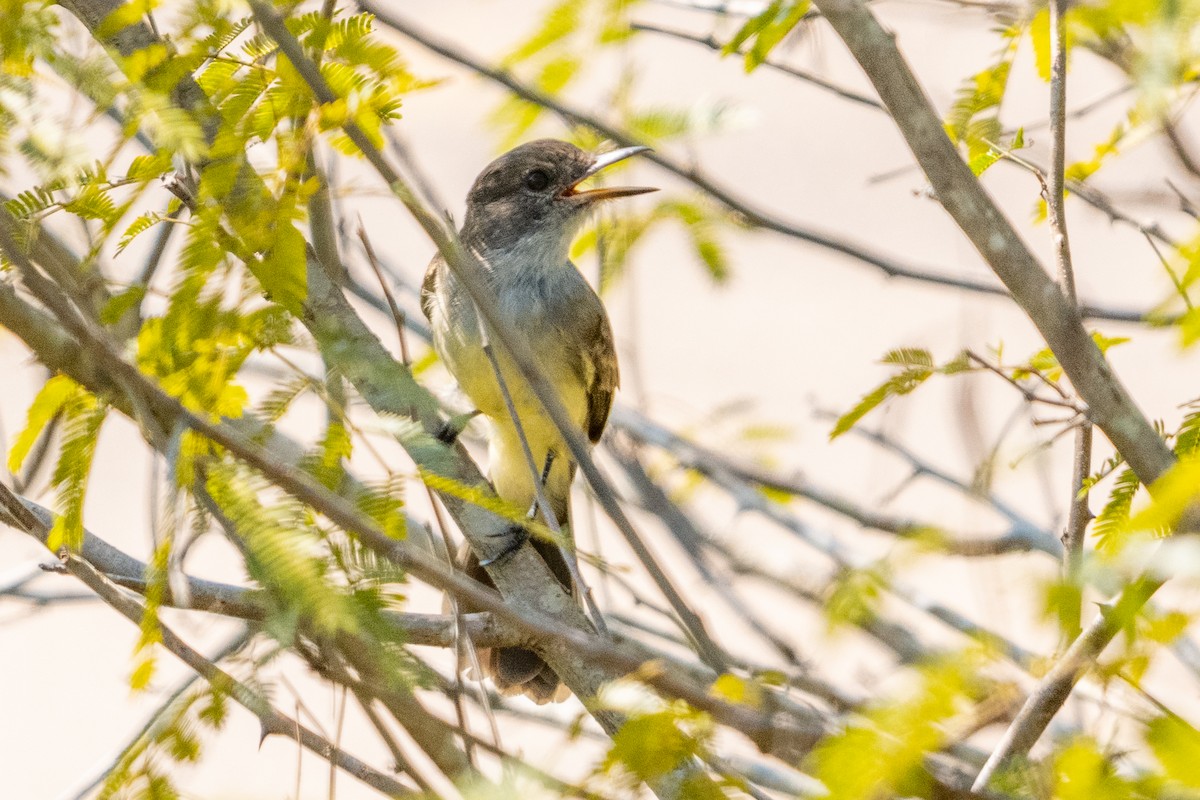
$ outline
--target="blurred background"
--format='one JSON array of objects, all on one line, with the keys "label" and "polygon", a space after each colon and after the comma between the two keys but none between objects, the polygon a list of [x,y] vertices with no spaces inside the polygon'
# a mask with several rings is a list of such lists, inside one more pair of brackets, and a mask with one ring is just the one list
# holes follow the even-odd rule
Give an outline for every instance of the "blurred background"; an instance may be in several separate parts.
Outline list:
[{"label": "blurred background", "polygon": [[[1030,406],[1008,382],[984,371],[935,378],[869,414],[857,430],[830,441],[834,420],[894,371],[878,360],[896,347],[926,348],[940,364],[966,348],[1012,367],[1044,347],[1027,318],[1006,296],[955,288],[953,280],[996,285],[988,269],[939,206],[889,117],[874,107],[765,65],[754,70],[686,36],[726,42],[762,4],[661,0],[616,4],[621,21],[644,29],[618,42],[599,45],[587,26],[525,62],[512,60],[560,2],[441,0],[381,6],[485,66],[504,64],[530,82],[554,82],[544,59],[573,59],[578,71],[557,95],[568,107],[616,124],[664,131],[656,150],[685,170],[695,169],[745,206],[937,278],[891,277],[862,259],[749,223],[691,183],[646,160],[633,160],[620,180],[662,188],[606,211],[585,236],[575,262],[603,292],[621,357],[622,383],[611,434],[618,454],[636,451],[646,469],[726,552],[697,558],[645,508],[634,508],[635,523],[720,642],[746,661],[814,675],[850,698],[885,694],[913,680],[900,655],[845,621],[856,602],[884,610],[929,648],[963,646],[963,634],[928,611],[939,603],[1036,657],[1051,655],[1058,629],[1044,614],[1045,588],[1060,570],[1052,551],[1070,496],[1070,441],[1058,412]],[[38,570],[51,556],[28,537],[6,530],[0,534],[0,772],[6,797],[67,799],[101,772],[189,672],[164,654],[150,692],[130,692],[131,652],[139,633],[68,578]],[[1124,220],[1071,196],[1067,208],[1080,299],[1114,316],[1174,310],[1172,280],[1138,224],[1186,242],[1196,229],[1167,180],[1194,199],[1200,184],[1158,132],[1134,130],[1090,181]],[[447,210],[458,220],[472,179],[491,159],[518,140],[578,135],[558,115],[543,112],[527,129],[506,88],[376,23],[416,76],[434,85],[406,94],[394,135]],[[993,65],[1004,47],[992,4],[887,1],[874,4],[940,113],[948,114],[973,76]],[[277,736],[258,744],[257,721],[237,708],[220,734],[205,733],[202,761],[174,769],[188,798],[331,797],[329,765]],[[376,297],[379,288],[355,245],[360,218],[382,262],[394,272],[396,298],[419,327],[415,290],[434,247],[370,170],[343,157],[330,171],[352,273]],[[86,527],[144,559],[162,474],[123,417],[105,425],[87,495]],[[1129,341],[1110,350],[1113,366],[1146,414],[1174,431],[1197,392],[1200,356],[1182,347],[1178,328],[1096,318],[1087,326]],[[602,606],[629,632],[681,653],[655,588],[582,487],[576,487],[575,524],[580,546],[612,565],[612,577],[587,569]],[[1089,160],[1145,91],[1109,61],[1076,48],[1069,82],[1068,162]],[[388,756],[340,690],[319,680],[292,656],[281,655],[266,668],[274,704],[334,735],[361,756],[385,764]],[[1047,92],[1029,39],[1017,45],[1001,115],[1007,135],[1023,126],[1023,161],[1048,163]],[[769,58],[871,99],[870,86],[836,37],[820,20],[796,28]],[[501,717],[504,744],[559,775],[584,776],[604,748],[598,739],[568,746],[567,732],[520,716]],[[985,185],[1045,265],[1052,264],[1050,235],[1038,218],[1040,182],[1029,170],[1003,159],[984,175]],[[690,469],[678,452],[652,445],[656,427],[693,441],[738,465],[805,487],[810,496],[786,492],[741,494]],[[19,340],[0,331],[0,431],[7,451],[45,374]],[[1091,685],[1056,724],[1094,726],[1112,743],[1133,735],[1132,692]],[[939,528],[954,540],[985,541],[1016,530],[1035,550],[982,557],[946,556],[934,535],[902,537],[861,523],[870,514]],[[64,96],[62,107],[36,109],[45,136],[66,149],[118,139],[115,123],[94,119]],[[1150,662],[1144,685],[1168,695],[1179,713],[1197,712],[1195,675],[1165,651]],[[217,536],[199,539],[186,562],[190,575],[243,583],[238,556]],[[166,620],[210,655],[238,634],[239,624],[202,614],[166,611]],[[324,410],[311,396],[287,413],[281,428],[300,441],[315,440]],[[427,344],[416,329],[407,334],[424,383],[459,405],[449,375],[426,359]],[[1157,602],[1190,615],[1198,610],[1192,578],[1168,585]],[[705,218],[699,227],[667,212],[643,233],[631,226],[663,203],[690,204]],[[151,243],[149,234],[109,262],[117,275],[136,276]],[[567,723],[584,713],[575,699],[544,710],[515,700],[516,711]],[[412,472],[402,452],[378,425],[370,439],[391,469]],[[244,385],[261,400],[277,374],[266,361],[250,363]],[[442,599],[424,586],[405,586],[410,610],[438,613]],[[626,496],[637,497],[636,486],[606,445],[600,461]],[[389,349],[398,350],[389,315],[356,300]],[[1196,144],[1195,109],[1181,102],[1173,124],[1185,144]],[[381,475],[379,463],[359,448],[351,465],[363,476]],[[375,796],[346,776],[337,777],[337,797]],[[416,483],[407,495],[414,518],[431,518]],[[420,651],[445,676],[453,671],[450,653]],[[15,168],[2,181],[10,195],[32,178]],[[45,474],[26,494],[53,507]],[[1093,463],[1098,470],[1112,450],[1099,435]],[[739,558],[775,576],[774,581],[736,567]],[[80,48],[88,34],[61,11]],[[162,188],[146,195],[152,208],[170,199]],[[320,361],[297,352],[297,363],[317,372]],[[786,587],[788,580],[813,592],[808,601]],[[896,592],[871,590],[894,579]]]}]

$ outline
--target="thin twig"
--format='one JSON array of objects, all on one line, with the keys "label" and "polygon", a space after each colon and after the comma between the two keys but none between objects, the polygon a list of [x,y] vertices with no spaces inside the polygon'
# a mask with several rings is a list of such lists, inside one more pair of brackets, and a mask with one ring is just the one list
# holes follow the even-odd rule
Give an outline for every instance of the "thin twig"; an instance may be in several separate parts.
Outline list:
[{"label": "thin twig", "polygon": [[[761,65],[773,69],[797,79],[814,85],[848,101],[868,106],[877,110],[883,110],[883,106],[879,101],[832,83],[814,74],[768,58]],[[630,26],[631,30],[653,33],[701,45],[715,51],[724,53],[726,47],[712,35],[703,37],[683,31],[649,23],[633,22]]]},{"label": "thin twig", "polygon": [[[696,168],[688,166],[659,152],[650,152],[643,156],[668,172],[684,180],[728,209],[749,224],[838,252],[850,258],[875,267],[889,277],[899,277],[952,288],[1005,297],[1011,296],[1005,288],[994,283],[949,275],[903,263],[862,244],[813,227],[798,224],[758,208]],[[439,55],[499,84],[523,99],[552,111],[569,123],[587,127],[620,146],[645,145],[629,133],[605,122],[598,117],[568,105],[519,81],[508,72],[488,66],[460,49],[415,26],[374,0],[358,0],[359,7],[375,15],[379,22]],[[1147,312],[1086,304],[1084,314],[1089,318],[1138,322],[1147,320]]]},{"label": "thin twig", "polygon": [[[1047,208],[1060,286],[1069,303],[1078,305],[1075,276],[1070,247],[1065,208],[1065,162],[1067,58],[1066,0],[1050,0],[1050,44],[1052,52],[1050,106],[1051,132],[1051,169],[1048,178]],[[1064,552],[1064,576],[1073,586],[1080,581],[1084,551],[1085,529],[1091,518],[1086,481],[1091,473],[1092,425],[1085,419],[1075,429],[1072,472],[1068,505],[1068,520],[1063,536]],[[1068,642],[1081,632],[1082,597],[1079,599],[1062,631]]]},{"label": "thin twig", "polygon": [[361,242],[369,264],[373,270],[392,316],[397,333],[402,360],[405,366],[411,366],[412,361],[404,331],[406,324],[406,315],[398,306],[385,278],[360,216],[358,222],[357,233]]},{"label": "thin twig", "polygon": [[1021,384],[997,364],[995,364],[971,350],[967,350],[966,354],[969,359],[988,371],[998,376],[1019,391],[1028,403],[1040,403],[1069,409],[1078,414],[1086,414],[1086,409],[1082,408],[1078,402],[1068,399],[1043,397]]},{"label": "thin twig", "polygon": [[[1047,215],[1051,230],[1059,285],[1068,303],[1078,305],[1065,211],[1065,193],[1064,182],[1066,121],[1065,117],[1067,73],[1066,0],[1050,0],[1051,89],[1050,93],[1051,149],[1051,165],[1046,188]],[[1068,519],[1062,538],[1064,547],[1063,578],[1071,585],[1080,585],[1083,564],[1085,529],[1091,518],[1085,481],[1091,473],[1092,425],[1085,419],[1075,428]],[[987,788],[993,775],[1013,759],[1026,755],[1036,742],[1045,725],[1031,725],[1029,721],[1040,719],[1027,704],[1014,720],[976,779],[975,789]],[[1082,601],[1081,595],[1072,604],[1066,615],[1062,632],[1066,642],[1074,641],[1081,633]],[[1054,687],[1064,702],[1072,687]]]},{"label": "thin twig", "polygon": [[[614,427],[638,439],[665,450],[683,466],[703,472],[713,466],[747,483],[808,499],[867,528],[903,537],[919,535],[941,528],[932,522],[890,516],[875,508],[867,508],[803,478],[787,478],[737,462],[726,456],[684,438],[622,404],[613,420]],[[1010,519],[1010,529],[992,536],[947,538],[940,545],[948,554],[962,556],[985,556],[1036,550],[1058,557],[1062,549],[1055,538],[1005,505],[996,509]],[[920,462],[919,473],[935,476],[974,499],[982,499],[968,485],[924,462]]]}]

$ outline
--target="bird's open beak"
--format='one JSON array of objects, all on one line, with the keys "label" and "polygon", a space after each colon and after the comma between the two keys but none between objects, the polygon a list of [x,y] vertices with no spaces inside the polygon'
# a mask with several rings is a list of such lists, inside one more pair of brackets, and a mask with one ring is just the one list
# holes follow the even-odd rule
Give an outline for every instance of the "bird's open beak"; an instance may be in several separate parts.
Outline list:
[{"label": "bird's open beak", "polygon": [[604,187],[592,189],[578,190],[578,185],[607,167],[643,152],[653,149],[646,146],[633,146],[610,151],[597,156],[594,162],[578,181],[562,193],[562,197],[585,203],[636,195],[657,191],[656,187]]}]

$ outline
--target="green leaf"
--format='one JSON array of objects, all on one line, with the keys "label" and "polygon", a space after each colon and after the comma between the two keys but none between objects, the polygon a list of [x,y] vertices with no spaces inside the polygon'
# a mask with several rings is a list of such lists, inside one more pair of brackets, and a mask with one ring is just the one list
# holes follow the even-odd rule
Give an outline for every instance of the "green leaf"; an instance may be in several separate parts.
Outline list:
[{"label": "green leaf", "polygon": [[288,619],[303,619],[316,631],[327,634],[360,630],[359,608],[351,596],[327,576],[331,564],[321,555],[320,540],[308,514],[292,501],[286,500],[275,506],[264,506],[258,498],[259,491],[266,489],[265,482],[242,468],[223,465],[213,465],[208,472],[207,488],[212,497],[226,515],[248,550],[247,563],[253,577],[260,582],[286,613],[270,615],[277,625],[271,631],[286,643],[290,637]]},{"label": "green leaf", "polygon": [[1200,732],[1177,716],[1172,715],[1153,718],[1146,726],[1145,739],[1155,756],[1163,766],[1169,778],[1189,788],[1200,789]]},{"label": "green leaf", "polygon": [[129,682],[131,690],[136,692],[145,690],[149,687],[155,673],[156,667],[156,660],[151,654],[144,654],[139,658],[136,666],[130,676]]},{"label": "green leaf", "polygon": [[1045,82],[1049,82],[1051,77],[1051,67],[1052,57],[1050,41],[1050,16],[1048,8],[1043,8],[1036,12],[1030,23],[1029,30],[1035,57],[1035,65],[1038,76]]},{"label": "green leaf", "polygon": [[145,286],[135,285],[124,291],[109,298],[102,309],[100,315],[101,322],[106,325],[112,325],[124,318],[127,313],[138,306],[145,296],[146,290]]},{"label": "green leaf", "polygon": [[580,28],[582,20],[582,13],[585,3],[581,0],[562,0],[543,15],[540,28],[506,56],[502,62],[502,66],[509,69],[532,58],[565,39]]},{"label": "green leaf", "polygon": [[1098,331],[1092,331],[1091,336],[1102,354],[1106,354],[1111,348],[1131,341],[1130,337],[1108,337]]},{"label": "green leaf", "polygon": [[1096,547],[1102,551],[1112,551],[1124,538],[1124,533],[1127,529],[1133,498],[1142,484],[1131,468],[1126,467],[1117,474],[1108,499],[1103,508],[1092,523],[1092,533],[1096,540]]},{"label": "green leaf", "polygon": [[933,370],[934,365],[934,359],[928,350],[917,348],[898,348],[887,353],[881,358],[881,363],[916,368]]},{"label": "green leaf", "polygon": [[117,245],[116,254],[120,255],[138,235],[153,227],[165,218],[157,212],[146,212],[135,219],[126,229],[120,238]]},{"label": "green leaf", "polygon": [[972,364],[965,351],[959,352],[954,358],[938,367],[929,351],[919,348],[898,348],[885,354],[881,360],[883,364],[900,367],[897,372],[865,396],[850,410],[838,418],[829,438],[834,439],[849,430],[867,414],[889,398],[909,394],[934,374],[953,375],[973,370]]},{"label": "green leaf", "polygon": [[643,781],[656,779],[671,772],[693,757],[697,753],[699,745],[696,739],[683,730],[677,714],[669,709],[661,712],[639,715],[627,720],[613,737],[612,744],[603,762],[604,767],[608,772],[620,767]]},{"label": "green leaf", "polygon": [[50,190],[39,186],[23,191],[13,198],[4,203],[5,207],[11,214],[19,219],[27,219],[50,208],[58,205],[58,201],[54,198]]},{"label": "green leaf", "polygon": [[886,574],[881,566],[873,566],[865,568],[841,570],[833,584],[833,590],[825,601],[824,610],[828,625],[831,630],[843,625],[859,625],[874,619],[882,601],[883,593],[887,586]]},{"label": "green leaf", "polygon": [[877,798],[899,796],[929,796],[928,776],[923,767],[926,754],[937,751],[944,742],[943,723],[956,713],[964,702],[973,699],[978,691],[973,676],[980,658],[968,650],[920,666],[917,684],[906,695],[859,710],[843,729],[822,741],[812,753],[804,767],[825,784],[830,800],[873,800]]},{"label": "green leaf", "polygon": [[831,441],[848,431],[860,420],[886,400],[892,397],[905,395],[911,392],[935,373],[930,367],[907,367],[889,378],[863,397],[854,407],[838,418],[829,436]]},{"label": "green leaf", "polygon": [[1135,531],[1150,531],[1162,533],[1171,530],[1200,493],[1200,458],[1191,458],[1176,462],[1169,470],[1155,481],[1152,487],[1150,504],[1129,519],[1128,529]]},{"label": "green leaf", "polygon": [[103,42],[128,27],[138,23],[157,6],[156,0],[130,0],[109,13],[94,30],[93,34],[96,39]]},{"label": "green leaf", "polygon": [[58,492],[58,512],[48,538],[47,545],[52,551],[64,546],[76,552],[83,543],[83,511],[88,481],[101,427],[107,416],[107,408],[98,404],[90,395],[80,394],[70,404],[64,407],[66,420],[62,446],[51,481]]},{"label": "green leaf", "polygon": [[993,152],[993,143],[1001,142],[1003,131],[998,115],[1008,86],[1013,61],[1017,53],[1022,27],[1018,23],[1002,31],[1004,43],[994,63],[974,75],[962,85],[945,120],[945,129],[952,140],[966,146],[968,163],[976,174],[980,174],[1000,156]]},{"label": "green leaf", "polygon": [[297,316],[303,315],[303,302],[307,299],[307,272],[306,243],[300,231],[290,221],[281,221],[275,231],[274,243],[255,273],[269,298]]},{"label": "green leaf", "polygon": [[1132,785],[1117,773],[1114,764],[1107,758],[1094,741],[1086,737],[1077,737],[1054,756],[1052,770],[1053,781],[1049,795],[1057,800],[1127,800],[1135,796]]},{"label": "green leaf", "polygon": [[1187,413],[1175,435],[1175,452],[1178,457],[1185,458],[1200,453],[1200,404],[1192,403],[1192,410]]},{"label": "green leaf", "polygon": [[750,47],[743,55],[746,72],[750,72],[766,61],[773,49],[803,20],[809,9],[809,2],[805,0],[773,0],[764,10],[747,20],[722,49],[723,55],[740,52],[745,44],[753,40]]},{"label": "green leaf", "polygon": [[50,378],[41,388],[28,409],[25,427],[19,433],[10,450],[7,463],[8,470],[12,473],[18,473],[32,448],[47,425],[66,405],[79,397],[83,392],[82,388],[66,375],[57,375]]}]

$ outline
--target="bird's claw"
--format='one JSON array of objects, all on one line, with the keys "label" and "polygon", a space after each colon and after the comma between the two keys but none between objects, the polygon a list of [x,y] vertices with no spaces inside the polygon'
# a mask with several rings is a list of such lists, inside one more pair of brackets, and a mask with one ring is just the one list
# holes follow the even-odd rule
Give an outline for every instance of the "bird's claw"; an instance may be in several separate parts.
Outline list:
[{"label": "bird's claw", "polygon": [[447,446],[453,446],[463,431],[473,418],[482,412],[476,410],[471,412],[457,415],[441,423],[433,432],[433,436]]},{"label": "bird's claw", "polygon": [[492,557],[480,561],[480,566],[485,567],[497,564],[515,553],[529,538],[528,532],[523,525],[511,524],[502,533],[495,536],[509,536],[510,540],[499,553]]}]

